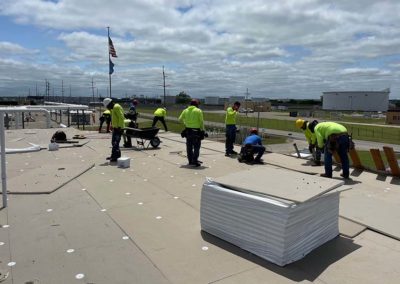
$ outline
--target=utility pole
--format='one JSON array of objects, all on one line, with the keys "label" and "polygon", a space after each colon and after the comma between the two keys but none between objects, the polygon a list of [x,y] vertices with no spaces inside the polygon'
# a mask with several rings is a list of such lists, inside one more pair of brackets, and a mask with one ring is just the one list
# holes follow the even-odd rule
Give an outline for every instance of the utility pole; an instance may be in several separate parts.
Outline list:
[{"label": "utility pole", "polygon": [[64,103],[64,92],[63,83],[63,79],[62,82],[62,91],[61,89],[62,95],[62,103]]},{"label": "utility pole", "polygon": [[245,111],[247,117],[248,115],[247,102],[249,94],[251,93],[248,92],[248,88],[246,88],[246,92],[245,95],[246,93],[245,102],[245,109],[246,107]]},{"label": "utility pole", "polygon": [[91,86],[92,90],[92,93],[93,99],[92,99],[94,103],[95,101],[94,89],[94,85],[93,78],[92,76],[92,88]]},{"label": "utility pole", "polygon": [[160,86],[163,86],[163,92],[164,98],[163,102],[164,100],[163,104],[165,108],[166,106],[166,87],[168,87],[171,85],[166,85],[165,80],[165,79],[167,76],[165,75],[164,66],[163,67],[163,85]]},{"label": "utility pole", "polygon": [[164,101],[164,107],[166,107],[166,91],[165,87],[166,89],[165,80],[165,76],[166,78],[164,70],[164,65],[163,67],[163,87],[164,99],[163,103]]},{"label": "utility pole", "polygon": [[35,95],[38,96],[38,92],[37,83],[36,84],[36,90]]},{"label": "utility pole", "polygon": [[71,84],[69,87],[69,95],[71,98]]}]

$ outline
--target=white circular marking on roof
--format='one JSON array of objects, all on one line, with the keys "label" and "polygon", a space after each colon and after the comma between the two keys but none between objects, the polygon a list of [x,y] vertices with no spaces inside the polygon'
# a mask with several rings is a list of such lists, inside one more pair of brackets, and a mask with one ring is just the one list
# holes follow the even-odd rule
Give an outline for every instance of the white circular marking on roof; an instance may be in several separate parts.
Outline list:
[{"label": "white circular marking on roof", "polygon": [[169,177],[174,178],[174,176],[172,175]]},{"label": "white circular marking on roof", "polygon": [[174,199],[179,199],[179,197],[178,196],[174,196]]},{"label": "white circular marking on roof", "polygon": [[1,226],[3,227],[1,228],[7,228],[11,226],[7,224],[6,224]]},{"label": "white circular marking on roof", "polygon": [[79,156],[79,158],[83,158],[83,156]]},{"label": "white circular marking on roof", "polygon": [[85,191],[86,191],[86,188],[83,188],[80,190]]},{"label": "white circular marking on roof", "polygon": [[132,172],[135,170],[131,169],[129,170]]},{"label": "white circular marking on roof", "polygon": [[143,205],[143,202],[139,202],[138,205]]},{"label": "white circular marking on roof", "polygon": [[106,173],[102,172],[101,175],[104,175]]},{"label": "white circular marking on roof", "polygon": [[129,238],[129,236],[123,236],[122,239],[124,240],[128,240]]},{"label": "white circular marking on roof", "polygon": [[125,170],[121,171],[125,173],[127,171]]},{"label": "white circular marking on roof", "polygon": [[202,249],[203,251],[207,251],[209,248],[207,246],[203,246]]},{"label": "white circular marking on roof", "polygon": [[16,266],[16,262],[9,262],[7,265],[10,267],[14,266],[15,264]]},{"label": "white circular marking on roof", "polygon": [[104,208],[99,211],[104,212],[108,211],[106,210],[108,209],[104,209]]},{"label": "white circular marking on roof", "polygon": [[20,172],[24,172],[24,169],[20,169]]},{"label": "white circular marking on roof", "polygon": [[192,187],[195,187],[196,185],[197,184],[192,184]]},{"label": "white circular marking on roof", "polygon": [[151,158],[153,156],[149,155],[148,157]]},{"label": "white circular marking on roof", "polygon": [[112,179],[108,180],[111,182],[114,182],[114,180]]},{"label": "white circular marking on roof", "polygon": [[68,253],[72,253],[76,250],[73,249],[69,249],[65,251]]},{"label": "white circular marking on roof", "polygon": [[367,197],[372,197],[372,195],[370,194],[368,194]]},{"label": "white circular marking on roof", "polygon": [[52,210],[54,209],[48,209],[45,211],[50,212],[54,211]]},{"label": "white circular marking on roof", "polygon": [[161,168],[157,168],[157,170],[161,170]]},{"label": "white circular marking on roof", "polygon": [[181,165],[181,163],[177,163],[177,165]]},{"label": "white circular marking on roof", "polygon": [[0,242],[0,246],[3,246],[5,243],[4,242]]},{"label": "white circular marking on roof", "polygon": [[60,158],[58,157],[54,158],[57,160]]},{"label": "white circular marking on roof", "polygon": [[216,162],[216,160],[213,160],[213,162]]},{"label": "white circular marking on roof", "polygon": [[126,192],[125,195],[129,195],[128,196],[132,194],[130,192]]},{"label": "white circular marking on roof", "polygon": [[145,182],[149,181],[147,180],[149,179],[144,179]]},{"label": "white circular marking on roof", "polygon": [[212,168],[210,165],[209,168]]},{"label": "white circular marking on roof", "polygon": [[25,163],[25,165],[29,165],[29,163]]},{"label": "white circular marking on roof", "polygon": [[142,162],[142,165],[146,165],[146,163],[144,162]]},{"label": "white circular marking on roof", "polygon": [[391,190],[391,188],[387,187],[386,190]]},{"label": "white circular marking on roof", "polygon": [[84,274],[80,273],[81,274],[76,274],[75,277],[77,279],[82,279],[86,276]]},{"label": "white circular marking on roof", "polygon": [[158,219],[158,220],[163,218],[161,217],[163,216],[157,216],[156,219]]},{"label": "white circular marking on roof", "polygon": [[196,175],[198,175],[198,172],[193,173]]},{"label": "white circular marking on roof", "polygon": [[85,162],[85,160],[80,160],[83,162]]}]

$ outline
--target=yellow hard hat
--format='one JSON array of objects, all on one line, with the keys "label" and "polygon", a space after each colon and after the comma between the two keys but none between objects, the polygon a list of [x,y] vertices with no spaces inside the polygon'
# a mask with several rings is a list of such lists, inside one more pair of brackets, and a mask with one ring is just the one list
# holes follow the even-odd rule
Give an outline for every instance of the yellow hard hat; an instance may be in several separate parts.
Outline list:
[{"label": "yellow hard hat", "polygon": [[300,129],[302,128],[305,121],[302,119],[297,119],[295,123],[297,128],[301,128]]}]

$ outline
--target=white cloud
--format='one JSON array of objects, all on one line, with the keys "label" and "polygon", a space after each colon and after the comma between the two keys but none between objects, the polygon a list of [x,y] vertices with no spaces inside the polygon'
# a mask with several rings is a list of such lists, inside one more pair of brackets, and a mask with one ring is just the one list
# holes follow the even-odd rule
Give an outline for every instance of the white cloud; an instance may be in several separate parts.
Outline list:
[{"label": "white cloud", "polygon": [[[161,66],[165,65],[172,94],[183,89],[194,95],[227,95],[242,94],[248,86],[253,95],[308,97],[318,98],[323,91],[334,89],[379,89],[391,86],[393,96],[400,97],[399,73],[394,71],[400,59],[400,32],[398,20],[400,5],[396,0],[380,2],[369,0],[348,1],[338,0],[331,3],[320,0],[286,0],[278,1],[252,0],[246,1],[224,0],[215,1],[167,0],[100,0],[96,1],[74,0],[47,1],[31,0],[1,0],[0,5],[0,16],[5,15],[18,23],[52,33],[62,46],[50,46],[45,50],[33,50],[12,42],[0,42],[0,54],[10,54],[14,62],[5,62],[4,70],[14,70],[15,81],[27,79],[27,73],[35,72],[31,82],[48,77],[59,82],[62,78],[80,85],[86,85],[94,74],[99,78],[97,85],[106,88],[108,75],[107,26],[111,26],[111,35],[119,58],[112,59],[115,64],[113,80],[115,94],[135,93],[158,94],[161,90]],[[34,56],[45,53],[51,58],[49,65],[35,63]],[[15,66],[18,62],[24,64],[30,72],[23,72]]]}]

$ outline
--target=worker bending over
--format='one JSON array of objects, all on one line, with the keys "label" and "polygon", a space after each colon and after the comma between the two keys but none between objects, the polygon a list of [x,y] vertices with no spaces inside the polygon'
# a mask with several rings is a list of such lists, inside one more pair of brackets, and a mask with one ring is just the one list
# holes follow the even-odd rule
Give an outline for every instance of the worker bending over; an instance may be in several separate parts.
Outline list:
[{"label": "worker bending over", "polygon": [[313,156],[314,160],[313,166],[320,166],[321,164],[321,151],[317,146],[316,148],[317,140],[316,135],[310,129],[310,128],[314,129],[314,128],[318,123],[319,122],[315,120],[311,122],[301,119],[297,119],[295,124],[297,128],[299,128],[303,131],[309,146],[308,147],[308,148],[310,152]]},{"label": "worker bending over", "polygon": [[[246,137],[243,143],[240,154],[239,153],[238,160],[240,162],[244,162],[242,161],[249,162],[255,164],[263,164],[262,157],[265,151],[265,147],[262,144],[262,139],[258,134],[258,130],[255,128],[251,128],[250,131],[250,135]],[[254,159],[254,154],[258,154],[257,155]]]},{"label": "worker bending over", "polygon": [[111,114],[110,110],[106,109],[100,117],[99,119],[100,121],[99,129],[99,133],[103,132],[102,131],[102,127],[105,121],[107,126],[106,131],[108,133],[110,132]]},{"label": "worker bending over", "polygon": [[347,154],[349,150],[350,144],[349,136],[347,130],[343,125],[333,122],[321,122],[323,123],[318,123],[315,127],[311,127],[311,131],[315,133],[317,140],[317,146],[322,149],[323,148],[324,153],[324,157],[325,173],[320,175],[324,177],[332,178],[332,156],[333,152],[337,152],[340,158],[343,172],[341,176],[345,178],[349,178],[349,160]]},{"label": "worker bending over", "polygon": [[168,132],[167,126],[165,120],[166,112],[166,108],[164,107],[162,108],[157,108],[155,112],[154,111],[154,116],[153,120],[152,127],[154,127],[158,121],[161,121],[166,132],[167,130]]}]

